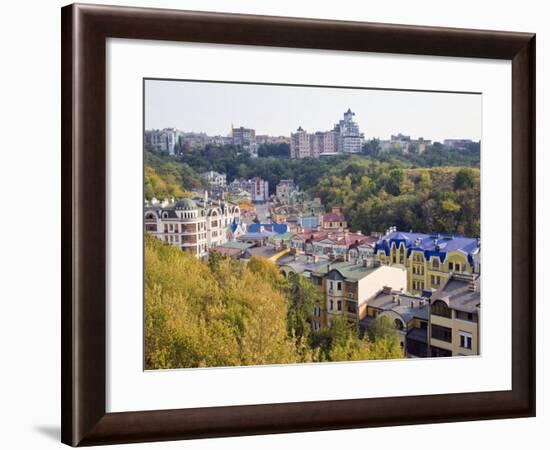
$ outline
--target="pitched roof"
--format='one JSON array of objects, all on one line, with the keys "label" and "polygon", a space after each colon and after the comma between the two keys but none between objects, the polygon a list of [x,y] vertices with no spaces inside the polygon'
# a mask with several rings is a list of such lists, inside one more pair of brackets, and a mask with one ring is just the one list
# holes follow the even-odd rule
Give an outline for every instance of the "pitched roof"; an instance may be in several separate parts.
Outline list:
[{"label": "pitched roof", "polygon": [[330,212],[323,215],[323,222],[345,222],[346,220],[345,216],[343,214],[339,213]]},{"label": "pitched roof", "polygon": [[279,224],[275,223],[263,224],[251,223],[247,228],[247,232],[252,233],[260,233],[263,227],[264,232],[265,231],[271,232],[279,234],[283,234],[289,231],[289,228],[287,224]]},{"label": "pitched roof", "polygon": [[424,252],[426,258],[428,259],[433,256],[439,256],[441,261],[444,261],[448,252],[455,251],[459,251],[467,255],[471,266],[473,262],[472,256],[479,250],[480,246],[478,239],[475,238],[436,233],[432,234],[427,234],[408,232],[399,232],[397,231],[385,236],[376,243],[375,252],[382,251],[388,256],[393,242],[397,247],[403,243],[408,250],[407,258],[413,250]]},{"label": "pitched roof", "polygon": [[318,276],[323,276],[334,270],[338,271],[343,277],[350,280],[357,281],[363,278],[374,271],[380,269],[376,267],[366,267],[361,264],[357,264],[354,262],[332,262],[320,266],[314,270],[314,274]]}]

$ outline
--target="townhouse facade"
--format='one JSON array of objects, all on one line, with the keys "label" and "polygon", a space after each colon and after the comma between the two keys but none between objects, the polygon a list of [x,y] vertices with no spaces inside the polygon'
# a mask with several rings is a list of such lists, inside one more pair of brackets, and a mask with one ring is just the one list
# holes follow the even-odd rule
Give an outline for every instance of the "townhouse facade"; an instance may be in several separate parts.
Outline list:
[{"label": "townhouse facade", "polygon": [[424,234],[408,232],[402,232],[392,229],[375,244],[375,256],[378,264],[404,267],[407,271],[407,291],[414,294],[420,294],[426,289],[435,291],[442,287],[452,274],[457,273],[471,274],[480,273],[480,239],[440,234]]},{"label": "townhouse facade", "polygon": [[344,215],[339,207],[333,207],[331,211],[322,215],[322,222],[321,227],[325,230],[347,230],[347,221]]},{"label": "townhouse facade", "polygon": [[432,295],[430,301],[429,339],[430,355],[434,357],[449,356],[468,356],[480,354],[480,316],[481,312],[480,297],[480,278],[478,274],[459,273],[451,275],[443,287]]},{"label": "townhouse facade", "polygon": [[367,300],[373,296],[382,286],[392,286],[398,289],[404,289],[406,285],[406,272],[401,268],[385,266],[373,267],[366,262],[362,263],[345,261],[337,262],[332,262],[321,264],[312,271],[310,278],[313,284],[317,286],[323,297],[323,302],[314,312],[312,322],[313,329],[330,326],[334,317],[342,315],[350,322],[358,324],[361,319],[365,317],[367,310]]}]

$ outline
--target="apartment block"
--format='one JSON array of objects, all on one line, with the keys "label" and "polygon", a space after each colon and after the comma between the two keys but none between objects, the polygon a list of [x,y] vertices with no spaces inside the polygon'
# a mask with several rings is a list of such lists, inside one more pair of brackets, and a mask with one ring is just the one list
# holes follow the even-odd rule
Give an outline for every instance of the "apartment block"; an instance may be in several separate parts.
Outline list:
[{"label": "apartment block", "polygon": [[232,223],[240,221],[240,211],[238,206],[225,202],[197,202],[186,197],[169,206],[164,207],[152,206],[146,208],[144,218],[146,232],[167,243],[178,247],[192,254],[198,258],[205,258],[211,247],[220,246],[227,242],[229,228]]}]

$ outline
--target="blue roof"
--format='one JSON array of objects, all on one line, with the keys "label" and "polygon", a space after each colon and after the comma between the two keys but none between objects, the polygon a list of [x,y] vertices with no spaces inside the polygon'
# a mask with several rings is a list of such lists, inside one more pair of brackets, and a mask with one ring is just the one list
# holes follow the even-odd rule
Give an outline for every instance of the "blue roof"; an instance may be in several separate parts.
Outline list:
[{"label": "blue roof", "polygon": [[301,226],[305,228],[312,228],[316,227],[321,224],[318,216],[312,216],[310,217],[301,217],[299,220]]},{"label": "blue roof", "polygon": [[233,233],[237,230],[239,226],[239,222],[235,219],[237,218],[233,218],[233,220],[231,224],[230,225],[230,229]]},{"label": "blue roof", "polygon": [[263,226],[263,231],[271,232],[277,234],[283,234],[290,231],[288,225],[286,224],[268,223],[270,224],[259,224],[253,223],[247,226],[247,233],[260,233]]},{"label": "blue roof", "polygon": [[383,237],[378,241],[375,247],[375,253],[382,250],[389,257],[391,245],[394,243],[398,248],[402,242],[407,250],[407,257],[409,257],[412,251],[422,251],[427,260],[434,256],[439,256],[440,260],[444,262],[447,252],[460,251],[467,255],[470,264],[473,264],[472,255],[479,248],[479,244],[477,238],[464,237],[438,233],[428,234],[401,232],[397,231]]},{"label": "blue roof", "polygon": [[240,240],[262,240],[277,235],[277,233],[275,233],[267,231],[262,231],[264,232],[249,232],[245,234],[238,237],[237,239]]}]

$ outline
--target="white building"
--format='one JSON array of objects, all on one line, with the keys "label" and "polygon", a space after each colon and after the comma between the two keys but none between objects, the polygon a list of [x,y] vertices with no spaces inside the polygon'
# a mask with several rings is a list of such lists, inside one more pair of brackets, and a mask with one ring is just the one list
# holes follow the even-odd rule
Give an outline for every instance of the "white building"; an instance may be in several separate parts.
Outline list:
[{"label": "white building", "polygon": [[226,185],[226,175],[224,174],[219,173],[215,171],[208,171],[208,172],[201,173],[200,178],[211,186],[216,186],[225,187]]},{"label": "white building", "polygon": [[336,133],[336,137],[338,152],[343,153],[361,153],[364,137],[362,133],[360,133],[359,126],[353,119],[355,114],[349,108],[344,114],[344,119],[339,121],[335,126],[334,130]]},{"label": "white building", "polygon": [[255,177],[255,178],[247,180],[241,178],[235,180],[229,184],[229,189],[230,193],[235,193],[241,190],[246,192],[250,194],[252,202],[257,203],[263,203],[269,200],[269,185],[267,181],[259,177]]},{"label": "white building", "polygon": [[167,128],[160,130],[157,129],[147,130],[146,129],[144,137],[145,139],[145,144],[152,146],[156,150],[160,152],[164,152],[174,156],[175,151],[175,147],[178,140],[179,132],[174,128]]},{"label": "white building", "polygon": [[240,210],[238,206],[225,202],[196,202],[191,199],[185,198],[168,207],[146,207],[145,212],[145,230],[162,241],[181,248],[199,258],[207,257],[208,250],[212,247],[221,245],[227,242],[231,224],[234,220],[240,222]]}]

